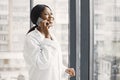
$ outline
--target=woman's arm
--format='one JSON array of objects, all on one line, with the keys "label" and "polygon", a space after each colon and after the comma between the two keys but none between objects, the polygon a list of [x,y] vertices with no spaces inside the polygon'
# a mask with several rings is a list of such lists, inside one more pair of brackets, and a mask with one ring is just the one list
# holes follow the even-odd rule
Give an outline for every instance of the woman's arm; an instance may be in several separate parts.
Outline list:
[{"label": "woman's arm", "polygon": [[51,63],[52,61],[51,60],[53,56],[52,53],[53,49],[54,51],[56,47],[54,41],[51,40],[46,38],[42,41],[41,40],[41,44],[39,45],[38,45],[36,40],[32,37],[31,36],[27,36],[26,43],[25,41],[24,57],[26,61],[29,65],[33,65],[39,68],[40,69],[47,69]]}]

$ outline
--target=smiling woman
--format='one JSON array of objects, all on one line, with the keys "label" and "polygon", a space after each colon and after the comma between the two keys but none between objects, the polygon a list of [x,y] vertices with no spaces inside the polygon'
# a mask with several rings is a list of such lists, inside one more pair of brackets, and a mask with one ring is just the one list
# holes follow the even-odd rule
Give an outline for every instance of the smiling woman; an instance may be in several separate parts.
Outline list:
[{"label": "smiling woman", "polygon": [[[38,4],[38,3],[42,4],[46,4],[49,5],[49,6],[52,10],[52,14],[53,14],[55,19],[54,20],[54,24],[51,30],[52,30],[55,35],[57,39],[60,43],[60,44],[62,47],[61,46],[62,51],[63,55],[62,53],[63,58],[63,62],[65,66],[68,66],[68,62],[69,58],[68,60],[69,52],[69,28],[68,23],[69,25],[69,19],[68,14],[69,16],[68,8],[69,10],[68,6],[69,2],[68,0],[33,0],[33,4],[34,6]],[[62,7],[61,5],[62,3]]]},{"label": "smiling woman", "polygon": [[[52,12],[50,8],[46,5],[42,4],[37,4],[31,11],[31,21],[36,25],[32,28],[30,30],[27,34],[26,37],[24,51],[24,57],[27,64],[29,68],[29,79],[32,80],[63,80],[69,76],[71,77],[75,76],[75,72],[73,68],[68,68],[63,65],[62,60],[62,54],[60,45],[56,39],[56,38],[52,32],[51,33],[50,29],[52,26],[53,22],[51,18],[53,18]],[[37,23],[40,17],[43,20],[41,20],[38,25]],[[44,75],[45,74],[47,75]]]}]

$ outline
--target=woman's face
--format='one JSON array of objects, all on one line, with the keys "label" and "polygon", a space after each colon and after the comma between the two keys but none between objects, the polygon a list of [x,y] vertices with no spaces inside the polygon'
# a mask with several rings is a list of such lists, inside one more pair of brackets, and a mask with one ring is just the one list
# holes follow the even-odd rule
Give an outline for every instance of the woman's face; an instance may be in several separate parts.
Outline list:
[{"label": "woman's face", "polygon": [[46,6],[44,10],[41,14],[41,18],[45,20],[48,20],[49,22],[53,22],[53,20],[54,20],[52,11],[47,7]]}]

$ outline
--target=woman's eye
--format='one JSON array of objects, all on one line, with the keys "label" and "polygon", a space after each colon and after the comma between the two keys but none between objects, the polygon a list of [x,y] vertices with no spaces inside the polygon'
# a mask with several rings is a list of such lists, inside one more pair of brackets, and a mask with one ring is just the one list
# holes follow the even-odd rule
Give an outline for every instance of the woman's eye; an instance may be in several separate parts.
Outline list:
[{"label": "woman's eye", "polygon": [[46,13],[44,13],[44,15],[49,15]]},{"label": "woman's eye", "polygon": [[53,13],[50,14],[53,15]]}]

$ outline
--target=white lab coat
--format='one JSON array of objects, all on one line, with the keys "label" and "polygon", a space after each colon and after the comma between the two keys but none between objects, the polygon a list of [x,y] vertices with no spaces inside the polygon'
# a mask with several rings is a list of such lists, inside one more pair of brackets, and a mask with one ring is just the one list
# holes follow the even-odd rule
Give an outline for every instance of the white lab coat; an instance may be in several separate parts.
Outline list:
[{"label": "white lab coat", "polygon": [[63,66],[62,59],[62,55],[61,51],[60,46],[56,40],[53,34],[51,34],[53,39],[53,40],[48,39],[43,36],[36,28],[35,30],[26,35],[25,43],[24,52],[24,58],[27,64],[29,72],[29,80],[64,80],[68,77],[65,71],[66,67]]}]

